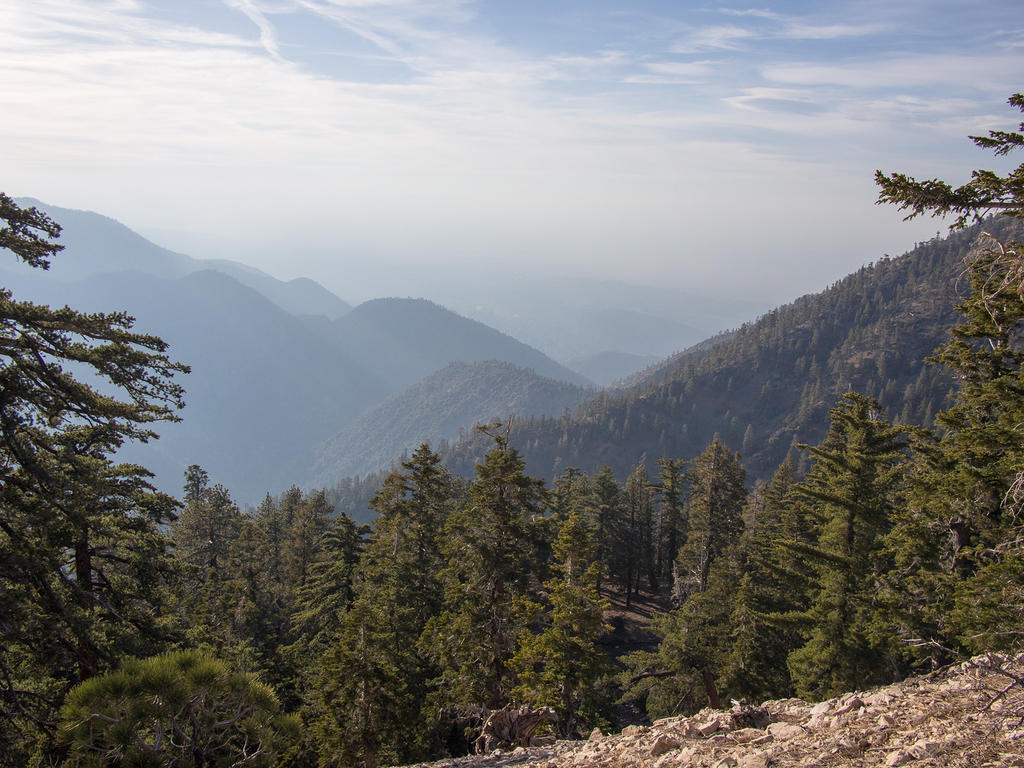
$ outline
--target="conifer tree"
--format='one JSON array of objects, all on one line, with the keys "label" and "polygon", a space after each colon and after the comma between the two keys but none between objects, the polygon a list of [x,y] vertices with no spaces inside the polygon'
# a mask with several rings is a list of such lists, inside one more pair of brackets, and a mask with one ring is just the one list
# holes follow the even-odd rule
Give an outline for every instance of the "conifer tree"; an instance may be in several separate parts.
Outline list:
[{"label": "conifer tree", "polygon": [[557,711],[559,735],[571,737],[599,724],[599,711],[603,702],[597,683],[610,671],[610,663],[599,641],[604,631],[603,614],[609,604],[598,595],[597,585],[600,567],[581,515],[573,510],[561,527],[554,545],[555,575],[545,585],[549,607],[542,631],[538,634],[523,633],[518,651],[511,661],[520,681],[513,694],[516,699],[537,706],[551,706]]},{"label": "conifer tree", "polygon": [[[295,644],[310,639],[302,633],[309,628],[316,635],[315,624],[328,619],[323,612],[304,617],[310,624],[293,617],[309,606],[299,604],[301,593],[323,555],[322,550],[331,507],[322,491],[305,495],[298,487],[292,487],[276,501],[268,495],[257,509],[253,519],[244,521],[239,534],[238,546],[231,548],[234,610],[233,614],[237,645],[230,651],[232,658],[245,657],[274,685],[286,708],[293,709],[300,704],[304,659],[295,652]],[[346,544],[343,520],[337,544]]]},{"label": "conifer tree", "polygon": [[446,532],[444,581],[444,609],[427,623],[421,644],[441,670],[438,688],[446,703],[482,705],[496,709],[506,704],[515,682],[509,664],[526,618],[535,610],[534,601],[543,571],[539,555],[543,551],[539,534],[545,529],[546,497],[542,481],[525,475],[525,462],[508,443],[507,435],[496,434],[494,447],[477,466],[477,476],[468,489],[468,501],[450,517]]},{"label": "conifer tree", "polygon": [[[958,307],[962,320],[934,360],[953,369],[960,384],[953,406],[935,418],[942,431],[938,441],[920,440],[910,499],[888,543],[896,564],[887,593],[891,628],[913,642],[911,654],[940,661],[946,658],[940,649],[957,645],[971,652],[1018,647],[1024,639],[1017,626],[1024,603],[1024,580],[1019,566],[1022,554],[1018,490],[1024,485],[1024,448],[1019,431],[1024,418],[1024,343],[1024,254],[1021,243],[983,234],[966,260],[965,275],[970,279],[970,293]],[[907,219],[920,215],[955,215],[954,229],[992,213],[1015,219],[1024,219],[1024,168],[1023,164],[1003,178],[987,169],[973,172],[971,180],[958,188],[938,179],[919,181],[902,174],[876,174],[880,203],[892,203],[909,212]],[[1018,131],[990,131],[987,136],[971,136],[976,145],[1004,156],[1024,146],[1024,122]],[[1024,112],[1024,94],[1013,94],[1008,103]],[[897,594],[897,581],[908,584],[904,595]],[[985,227],[994,231],[1000,222],[993,221]]]},{"label": "conifer tree", "polygon": [[[112,456],[125,442],[155,438],[154,423],[175,420],[184,393],[172,377],[189,369],[170,360],[161,339],[132,331],[133,319],[122,313],[90,314],[17,301],[9,290],[0,289],[0,581],[4,585],[0,608],[0,762],[19,766],[33,750],[41,761],[52,755],[56,708],[71,685],[108,669],[122,655],[156,651],[167,638],[164,608],[167,582],[173,577],[173,564],[160,528],[174,518],[175,501],[154,491],[144,467],[114,463]],[[24,209],[0,193],[0,251],[43,270],[62,247],[55,242],[61,228],[33,207]],[[72,373],[94,377],[96,389]]]},{"label": "conifer tree", "polygon": [[410,723],[402,720],[408,713],[402,702],[404,694],[401,670],[395,663],[393,637],[387,636],[385,628],[390,625],[383,606],[374,605],[368,600],[358,600],[343,618],[340,633],[322,661],[318,671],[312,712],[307,713],[320,755],[320,764],[326,766],[358,766],[373,768],[381,762],[397,763],[396,738],[408,733]]},{"label": "conifer tree", "polygon": [[322,739],[321,756],[328,764],[377,761],[406,762],[430,756],[431,723],[426,720],[425,703],[437,669],[417,645],[429,619],[441,610],[443,599],[441,572],[444,565],[442,546],[447,518],[460,497],[460,485],[441,464],[437,455],[424,443],[399,470],[390,474],[370,503],[379,516],[363,552],[354,581],[354,603],[340,619],[340,626],[315,682],[315,695],[306,716]]},{"label": "conifer tree", "polygon": [[61,712],[61,739],[68,748],[68,764],[83,766],[197,766],[242,765],[268,768],[288,761],[290,742],[294,739],[297,722],[279,712],[281,708],[274,691],[251,675],[234,671],[216,658],[193,651],[181,651],[140,660],[130,659],[119,669],[86,681],[72,690]]},{"label": "conifer tree", "polygon": [[794,573],[786,565],[788,550],[784,545],[784,522],[792,504],[789,493],[795,482],[794,464],[788,456],[768,483],[757,486],[749,499],[745,516],[745,527],[738,551],[739,582],[731,601],[729,645],[724,657],[721,677],[730,694],[756,700],[789,696],[792,690],[786,661],[790,652],[800,645],[800,634],[794,626],[792,614],[809,607],[801,597],[809,591],[806,585],[809,575],[806,571]]},{"label": "conifer tree", "polygon": [[286,536],[281,551],[281,556],[285,581],[297,597],[308,579],[311,566],[320,560],[324,534],[330,524],[330,515],[334,512],[333,507],[327,500],[325,492],[321,490],[302,496],[291,514]]},{"label": "conifer tree", "polygon": [[335,642],[341,630],[341,623],[355,597],[356,569],[362,550],[366,526],[358,526],[345,512],[339,512],[321,538],[318,557],[309,567],[308,575],[299,588],[294,612],[291,617],[292,627],[298,638],[292,650],[303,658],[316,658]]},{"label": "conifer tree", "polygon": [[209,475],[197,465],[192,465],[185,471],[184,506],[171,531],[175,554],[182,563],[178,586],[181,592],[179,602],[186,627],[186,635],[193,646],[208,646],[222,652],[224,647],[236,645],[239,639],[234,619],[234,576],[230,559],[232,547],[236,544],[245,518],[232,500],[227,489],[220,485],[209,486]]},{"label": "conifer tree", "polygon": [[[623,525],[623,510],[621,489],[610,467],[604,466],[599,469],[593,478],[594,491],[596,496],[596,520],[594,537],[597,560],[603,565],[602,574],[607,573],[610,578],[619,578],[624,586],[627,581],[624,574],[624,551],[620,544]],[[602,575],[598,583],[600,589]]]},{"label": "conifer tree", "polygon": [[627,479],[622,493],[625,528],[622,532],[620,543],[626,558],[626,606],[630,605],[632,597],[639,593],[642,580],[646,580],[651,591],[657,590],[654,526],[654,493],[648,479],[645,465],[641,461]]},{"label": "conifer tree", "polygon": [[186,481],[183,507],[172,529],[172,535],[177,556],[195,570],[195,577],[200,584],[207,580],[211,572],[216,572],[224,567],[232,543],[237,539],[243,517],[231,498],[228,490],[221,485],[209,486],[207,473],[197,465],[192,465],[185,471]]},{"label": "conifer tree", "polygon": [[657,571],[664,578],[670,578],[679,548],[687,535],[687,522],[683,514],[683,502],[682,497],[685,481],[685,462],[679,459],[662,458],[658,460],[659,472],[657,490],[660,496],[658,534]]},{"label": "conifer tree", "polygon": [[690,494],[687,506],[688,527],[686,540],[678,555],[676,580],[672,596],[680,604],[688,595],[706,590],[712,562],[731,544],[737,542],[742,531],[742,511],[746,498],[745,473],[738,455],[732,452],[717,437],[694,462],[694,468],[689,474]]},{"label": "conifer tree", "polygon": [[857,687],[888,681],[894,675],[887,640],[872,636],[871,627],[882,566],[878,559],[902,491],[901,466],[906,450],[903,432],[886,421],[876,400],[848,392],[831,412],[830,431],[821,445],[810,449],[815,462],[807,478],[794,489],[816,517],[819,535],[815,545],[792,546],[819,571],[817,589],[807,616],[812,626],[808,642],[789,656],[789,666],[799,695],[824,698]]},{"label": "conifer tree", "polygon": [[657,617],[652,627],[660,639],[656,652],[634,652],[627,655],[626,698],[645,698],[648,716],[654,718],[693,711],[705,705],[718,709],[722,700],[722,675],[730,648],[732,598],[739,578],[734,547],[716,557],[709,567],[704,590],[691,593],[678,608]]},{"label": "conifer tree", "polygon": [[688,527],[686,540],[678,555],[673,593],[676,609],[660,617],[653,626],[661,640],[656,653],[631,653],[626,662],[632,675],[628,681],[631,696],[646,695],[648,714],[656,717],[696,708],[701,700],[714,708],[720,706],[722,677],[731,648],[731,618],[735,585],[741,581],[739,550],[743,507],[746,497],[745,474],[738,455],[732,453],[716,438],[696,460],[688,478],[691,491],[687,506]]}]

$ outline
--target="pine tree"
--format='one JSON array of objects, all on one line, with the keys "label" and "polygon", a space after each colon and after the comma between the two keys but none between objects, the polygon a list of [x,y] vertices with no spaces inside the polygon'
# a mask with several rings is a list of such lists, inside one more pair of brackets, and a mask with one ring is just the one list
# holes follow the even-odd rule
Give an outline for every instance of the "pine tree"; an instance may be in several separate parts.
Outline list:
[{"label": "pine tree", "polygon": [[687,536],[687,522],[683,514],[682,496],[685,482],[685,462],[678,459],[663,458],[658,460],[659,472],[657,490],[660,496],[658,534],[657,571],[664,578],[671,578],[672,569],[677,557],[679,548]]},{"label": "pine tree", "polygon": [[807,616],[812,625],[808,642],[789,656],[789,666],[799,695],[824,698],[857,687],[889,681],[894,674],[887,641],[872,636],[871,627],[882,566],[878,558],[902,491],[901,470],[906,451],[904,433],[884,420],[876,400],[848,392],[831,412],[830,430],[823,444],[810,449],[815,465],[794,491],[805,501],[817,520],[819,535],[815,545],[792,546],[818,570],[818,587]]},{"label": "pine tree", "polygon": [[742,532],[742,511],[746,498],[745,473],[738,455],[732,453],[716,438],[695,461],[693,470],[689,474],[690,494],[687,506],[688,527],[686,540],[678,555],[673,598],[680,604],[688,595],[706,590],[712,562],[730,545],[737,542]]},{"label": "pine tree", "polygon": [[[461,490],[456,480],[443,468],[437,455],[424,443],[400,469],[390,474],[370,504],[379,515],[358,567],[355,602],[342,619],[342,627],[319,674],[316,686],[318,702],[310,714],[329,745],[324,755],[353,754],[363,761],[385,755],[389,760],[407,762],[428,757],[430,726],[423,711],[432,681],[439,671],[420,649],[417,643],[430,618],[440,613],[444,597],[441,573],[443,567],[442,546],[446,522]],[[369,700],[371,689],[378,698]]]},{"label": "pine tree", "polygon": [[630,605],[632,597],[640,592],[641,581],[646,579],[652,592],[657,590],[657,584],[654,528],[654,494],[642,461],[628,477],[622,492],[624,523],[619,544],[623,549],[626,559],[626,606]]},{"label": "pine tree", "polygon": [[318,667],[312,712],[307,714],[320,756],[320,764],[326,766],[360,766],[374,768],[380,761],[397,762],[398,754],[393,748],[395,737],[407,732],[393,730],[407,714],[402,704],[405,692],[400,668],[394,664],[393,638],[382,631],[389,625],[384,606],[373,605],[370,601],[358,600],[343,618],[341,632]]},{"label": "pine tree", "polygon": [[[605,466],[600,468],[594,476],[593,482],[597,505],[594,537],[597,560],[603,566],[601,574],[607,573],[610,578],[618,578],[626,584],[623,549],[618,546],[623,522],[622,492],[611,468]],[[601,585],[601,576],[599,576],[599,589]]]},{"label": "pine tree", "polygon": [[358,526],[345,512],[339,512],[320,540],[318,557],[309,567],[307,575],[298,590],[295,609],[291,617],[292,628],[298,638],[291,651],[308,660],[317,658],[335,641],[341,630],[342,620],[355,598],[356,570],[363,548],[363,539],[367,526]]},{"label": "pine tree", "polygon": [[687,506],[687,536],[676,561],[676,581],[673,591],[676,609],[660,617],[653,626],[660,639],[656,653],[630,653],[627,663],[632,675],[627,682],[630,696],[646,696],[648,713],[655,717],[693,709],[702,701],[713,707],[720,706],[722,677],[731,648],[731,618],[735,586],[741,579],[739,544],[743,527],[742,512],[746,496],[743,467],[737,454],[733,454],[716,438],[694,462],[694,468],[688,476],[691,491]]},{"label": "pine tree", "polygon": [[[172,377],[188,368],[169,360],[162,340],[132,331],[133,319],[122,313],[92,314],[16,301],[9,290],[0,288],[0,584],[0,762],[19,766],[35,748],[44,756],[51,751],[56,710],[69,687],[112,666],[121,655],[156,651],[166,641],[165,594],[174,569],[160,526],[174,519],[175,501],[153,490],[144,467],[114,463],[111,458],[125,442],[152,439],[155,422],[176,420],[183,393]],[[59,250],[60,227],[34,208],[23,209],[0,193],[0,248],[32,266],[44,269]],[[97,389],[75,376],[72,371],[94,378]]]},{"label": "pine tree", "polygon": [[604,701],[597,684],[610,670],[609,660],[599,641],[604,631],[603,614],[609,604],[598,595],[597,585],[600,569],[582,516],[573,510],[562,525],[554,545],[555,576],[545,584],[549,606],[543,629],[539,634],[523,633],[518,651],[511,661],[520,681],[513,694],[517,700],[537,706],[551,706],[557,711],[559,735],[570,737],[583,733],[586,728],[603,724],[598,718]]},{"label": "pine tree", "polygon": [[237,539],[243,517],[227,491],[222,485],[209,486],[207,473],[197,465],[192,465],[185,471],[186,481],[183,508],[171,530],[177,556],[194,569],[196,578],[200,584],[207,580],[211,572],[216,572],[224,566],[232,543]]},{"label": "pine tree", "polygon": [[545,529],[546,497],[542,481],[525,475],[525,463],[517,451],[508,445],[507,435],[496,435],[495,446],[477,466],[477,476],[468,489],[468,502],[451,516],[446,533],[444,584],[444,609],[428,622],[421,644],[441,670],[438,688],[445,703],[476,704],[498,709],[507,702],[515,681],[509,666],[524,622],[537,608],[533,602],[539,587],[538,578],[543,572],[539,555],[543,550],[540,534]]},{"label": "pine tree", "polygon": [[321,559],[323,537],[330,523],[330,516],[334,510],[327,500],[325,492],[321,490],[302,496],[291,514],[286,536],[281,551],[284,579],[290,590],[294,591],[297,599],[309,576],[310,568]]},{"label": "pine tree", "polygon": [[793,572],[787,562],[790,551],[785,545],[785,520],[791,513],[790,492],[795,482],[794,464],[788,456],[768,483],[757,486],[749,499],[745,516],[745,527],[738,551],[739,584],[731,600],[729,645],[724,658],[721,678],[730,695],[756,700],[789,696],[792,688],[786,661],[789,654],[803,643],[801,637],[792,615],[809,607],[803,598],[808,592],[808,571]]},{"label": "pine tree", "polygon": [[691,593],[678,608],[657,617],[652,626],[660,641],[656,652],[634,652],[626,656],[625,698],[645,698],[648,717],[655,718],[694,711],[704,705],[717,708],[722,704],[721,677],[730,648],[732,601],[738,576],[734,547],[716,557],[709,567],[704,590]]},{"label": "pine tree", "polygon": [[184,506],[177,520],[170,530],[175,553],[182,564],[178,587],[181,592],[179,600],[190,645],[213,648],[219,652],[238,643],[239,639],[234,620],[234,575],[230,560],[231,550],[237,541],[244,523],[244,517],[232,500],[228,491],[220,484],[210,487],[208,474],[197,465],[192,465],[185,471]]},{"label": "pine tree", "polygon": [[61,713],[61,739],[68,747],[68,764],[84,766],[205,766],[224,765],[271,766],[288,761],[290,743],[296,735],[296,720],[281,714],[280,704],[272,689],[249,674],[236,672],[216,658],[193,651],[181,651],[139,660],[129,658],[121,668],[84,682],[71,691]]},{"label": "pine tree", "polygon": [[[938,352],[935,361],[952,368],[960,384],[954,404],[935,419],[942,432],[939,440],[920,439],[910,501],[888,542],[895,564],[888,595],[890,626],[904,638],[917,640],[910,655],[938,662],[948,658],[942,648],[956,646],[971,652],[1019,647],[1023,638],[1018,628],[1020,612],[1024,607],[1024,582],[1019,565],[1024,552],[1018,511],[1024,479],[1024,454],[1019,428],[1024,419],[1024,344],[1024,254],[1021,243],[982,234],[964,266],[972,290],[958,307],[962,318],[948,342]],[[919,182],[902,174],[876,174],[880,202],[894,203],[909,216],[956,214],[955,228],[994,212],[1015,220],[1024,218],[1024,168],[1023,164],[1003,178],[985,169],[973,172],[971,181],[957,188],[937,179]],[[1024,146],[1024,132],[990,131],[987,136],[971,136],[975,144],[1003,156]],[[1024,94],[1013,94],[1008,103],[1024,112]],[[989,220],[984,227],[993,232],[1003,226],[999,220]],[[907,583],[906,593],[898,595],[896,581]]]}]

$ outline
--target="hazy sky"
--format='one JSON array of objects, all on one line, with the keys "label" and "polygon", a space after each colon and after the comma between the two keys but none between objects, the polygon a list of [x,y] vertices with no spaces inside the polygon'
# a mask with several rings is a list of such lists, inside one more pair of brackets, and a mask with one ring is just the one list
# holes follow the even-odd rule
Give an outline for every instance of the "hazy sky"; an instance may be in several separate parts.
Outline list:
[{"label": "hazy sky", "polygon": [[7,0],[0,4],[0,190],[109,215],[173,248],[246,260],[280,277],[313,276],[351,299],[346,287],[366,264],[399,284],[427,271],[469,267],[495,275],[526,268],[622,279],[785,299],[818,287],[887,252],[899,253],[940,229],[940,223],[903,224],[895,211],[874,206],[873,170],[879,168],[964,181],[973,167],[1010,168],[1019,158],[997,161],[971,145],[964,136],[1020,121],[1004,100],[1024,85],[1024,7],[1019,0],[775,2],[749,7],[741,2],[464,0]]}]

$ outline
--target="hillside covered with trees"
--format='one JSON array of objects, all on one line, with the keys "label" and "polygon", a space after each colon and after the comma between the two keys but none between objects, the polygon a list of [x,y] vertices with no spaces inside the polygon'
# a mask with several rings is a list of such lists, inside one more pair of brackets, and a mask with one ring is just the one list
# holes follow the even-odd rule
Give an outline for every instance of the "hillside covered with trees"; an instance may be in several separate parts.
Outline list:
[{"label": "hillside covered with trees", "polygon": [[[991,220],[922,244],[903,256],[879,260],[817,294],[801,298],[731,332],[709,340],[631,378],[628,387],[599,394],[572,416],[517,419],[514,434],[532,473],[551,479],[571,465],[591,471],[607,464],[622,478],[643,460],[651,472],[657,456],[696,456],[716,435],[740,452],[752,479],[767,479],[796,443],[816,444],[826,435],[829,409],[843,393],[853,390],[875,398],[899,424],[932,426],[935,415],[949,404],[954,387],[950,370],[926,361],[947,338],[956,316],[955,303],[970,287],[964,263],[982,230],[1004,240],[1020,235],[1016,220]],[[452,446],[445,453],[446,463],[460,474],[468,475],[486,448],[486,441],[479,438]]]},{"label": "hillside covered with trees", "polygon": [[423,442],[455,441],[466,432],[467,424],[487,423],[514,414],[530,416],[572,412],[595,391],[539,375],[533,370],[497,360],[472,362],[452,362],[366,411],[354,422],[315,450],[316,459],[310,474],[313,487],[336,485],[336,478],[378,472],[412,451]]}]

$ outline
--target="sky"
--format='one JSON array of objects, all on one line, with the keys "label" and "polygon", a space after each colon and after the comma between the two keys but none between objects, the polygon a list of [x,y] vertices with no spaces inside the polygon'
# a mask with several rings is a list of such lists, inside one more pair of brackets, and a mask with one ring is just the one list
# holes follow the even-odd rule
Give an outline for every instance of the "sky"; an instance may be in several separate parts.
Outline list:
[{"label": "sky", "polygon": [[973,168],[1008,169],[1021,160],[992,158],[965,136],[1017,125],[1021,116],[1005,104],[1024,74],[1024,9],[1019,0],[857,0],[853,2],[719,2],[518,0],[5,0],[0,6],[0,191],[110,215],[159,243],[197,256],[236,258],[283,278],[311,276],[350,300],[385,294],[411,295],[430,278],[473,271],[500,286],[504,275],[578,275],[777,303],[823,287],[868,261],[904,251],[945,227],[934,219],[905,223],[897,211],[876,205],[875,168],[964,182]]}]

